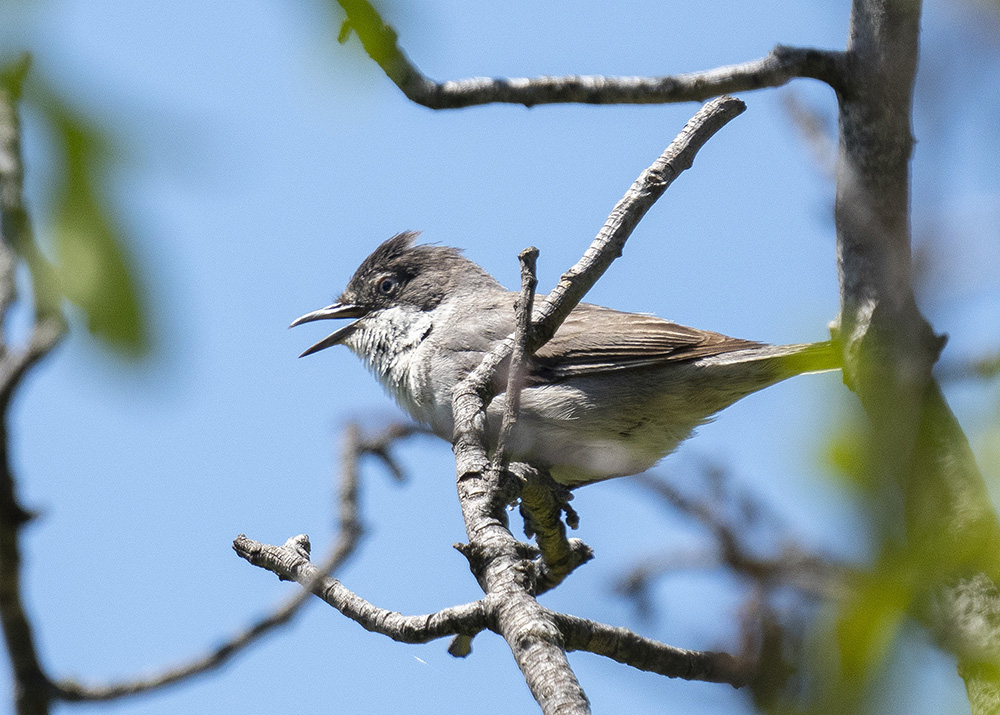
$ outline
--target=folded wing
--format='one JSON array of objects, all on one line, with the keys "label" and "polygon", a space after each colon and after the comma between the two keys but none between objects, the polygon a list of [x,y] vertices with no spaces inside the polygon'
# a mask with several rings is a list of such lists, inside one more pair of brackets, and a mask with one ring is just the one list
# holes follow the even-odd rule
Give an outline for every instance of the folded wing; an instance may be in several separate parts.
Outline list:
[{"label": "folded wing", "polygon": [[536,384],[574,377],[636,369],[701,358],[749,348],[760,347],[761,343],[733,338],[717,333],[691,328],[650,315],[625,313],[589,304],[581,304],[569,315],[552,339],[535,353],[529,373],[529,381]]}]

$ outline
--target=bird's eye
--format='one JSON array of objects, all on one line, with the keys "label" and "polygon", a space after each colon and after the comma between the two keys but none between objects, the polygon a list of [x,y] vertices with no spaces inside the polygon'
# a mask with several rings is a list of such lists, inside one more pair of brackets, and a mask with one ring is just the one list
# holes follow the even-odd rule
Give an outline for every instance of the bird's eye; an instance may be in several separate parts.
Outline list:
[{"label": "bird's eye", "polygon": [[385,276],[377,280],[376,287],[379,293],[386,295],[391,295],[398,288],[398,280],[391,276]]}]

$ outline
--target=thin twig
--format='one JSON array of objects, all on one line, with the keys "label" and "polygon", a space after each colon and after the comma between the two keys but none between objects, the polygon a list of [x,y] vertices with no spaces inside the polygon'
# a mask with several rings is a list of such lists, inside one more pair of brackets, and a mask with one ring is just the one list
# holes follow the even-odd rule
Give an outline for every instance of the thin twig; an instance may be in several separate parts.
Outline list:
[{"label": "thin twig", "polygon": [[508,445],[519,411],[521,390],[523,386],[526,361],[532,356],[528,349],[535,292],[537,286],[536,263],[539,251],[534,246],[523,250],[519,255],[521,270],[521,291],[515,306],[515,326],[506,393],[506,400],[492,466],[495,471],[500,472],[506,470],[509,464]]},{"label": "thin twig", "polygon": [[347,15],[346,24],[355,31],[368,54],[411,101],[433,109],[448,109],[495,103],[520,104],[529,107],[541,104],[562,103],[611,104],[654,104],[700,101],[720,95],[783,85],[797,77],[818,79],[838,88],[842,76],[843,52],[804,48],[777,46],[765,57],[740,64],[685,74],[655,77],[573,76],[499,79],[483,77],[441,82],[426,78],[399,47],[395,30],[386,24],[367,0],[337,0]]},{"label": "thin twig", "polygon": [[758,584],[767,592],[780,586],[792,587],[804,595],[822,598],[834,598],[842,593],[849,570],[848,565],[832,558],[809,552],[785,538],[784,545],[772,556],[759,556],[751,545],[750,535],[755,522],[762,516],[768,517],[777,532],[782,526],[764,504],[756,500],[749,505],[730,489],[726,481],[718,480],[718,500],[733,503],[743,502],[740,509],[729,509],[735,516],[728,516],[720,505],[684,495],[666,480],[646,474],[635,477],[633,481],[650,490],[675,510],[700,522],[710,533],[716,545],[714,554],[689,555],[686,559],[672,553],[668,558],[650,559],[636,567],[622,579],[620,589],[624,592],[634,593],[643,588],[644,583],[659,575],[682,568],[724,566],[739,575]]},{"label": "thin twig", "polygon": [[[181,682],[191,677],[220,667],[273,631],[291,622],[311,599],[310,591],[299,591],[266,615],[251,623],[205,654],[182,664],[170,667],[151,676],[102,685],[88,685],[69,680],[63,680],[53,684],[55,696],[68,701],[107,701],[148,692]],[[426,431],[416,424],[398,423],[373,436],[365,436],[356,424],[346,426],[342,449],[337,504],[338,523],[336,539],[328,555],[317,568],[324,574],[334,573],[354,554],[364,532],[358,503],[359,463],[364,456],[370,454],[380,458],[395,477],[399,468],[391,458],[389,450],[398,440]]]},{"label": "thin twig", "polygon": [[[562,634],[552,614],[534,600],[533,570],[525,565],[525,549],[508,530],[505,506],[509,500],[500,476],[487,472],[485,425],[485,407],[492,397],[488,390],[499,366],[512,353],[512,336],[491,351],[477,368],[453,392],[455,431],[453,448],[456,458],[459,496],[470,544],[463,550],[488,600],[502,594],[496,610],[496,626],[509,645],[529,688],[545,713],[590,713],[588,701],[566,659]],[[528,353],[544,344],[619,253],[635,225],[680,172],[689,167],[698,149],[722,126],[746,108],[741,101],[726,96],[705,104],[664,152],[638,179],[614,208],[607,222],[579,262],[564,275],[539,310],[539,318],[532,323]]]},{"label": "thin twig", "polygon": [[[23,605],[21,574],[20,529],[30,518],[30,513],[18,502],[15,478],[10,462],[7,426],[7,412],[11,397],[29,368],[50,351],[62,335],[63,327],[59,318],[36,318],[28,346],[20,351],[10,349],[4,337],[5,331],[0,329],[0,465],[0,616],[7,653],[13,672],[16,711],[20,715],[47,715],[53,693],[36,649],[34,631]],[[19,79],[0,77],[0,250],[0,324],[5,323],[10,308],[17,298],[15,271],[17,248],[30,241],[31,223],[23,198],[23,162],[21,154],[21,134],[17,106]]]},{"label": "thin twig", "polygon": [[458,634],[473,635],[490,626],[484,601],[478,601],[445,609],[433,614],[409,616],[379,608],[348,589],[339,580],[326,575],[309,561],[309,540],[305,535],[290,538],[283,546],[268,546],[239,535],[232,546],[240,556],[252,564],[271,571],[284,580],[293,580],[366,629],[405,643],[423,643],[443,637]]},{"label": "thin twig", "polygon": [[[529,350],[536,351],[550,339],[561,323],[622,251],[626,241],[639,221],[679,174],[690,167],[698,151],[722,127],[745,110],[745,104],[737,98],[721,97],[704,104],[655,162],[641,174],[613,209],[604,225],[580,260],[564,274],[538,310],[532,325]],[[456,427],[453,447],[457,457],[459,474],[482,472],[487,462],[484,441],[486,392],[498,367],[510,354],[514,339],[508,338],[487,355],[473,373],[455,389],[453,399]]]}]

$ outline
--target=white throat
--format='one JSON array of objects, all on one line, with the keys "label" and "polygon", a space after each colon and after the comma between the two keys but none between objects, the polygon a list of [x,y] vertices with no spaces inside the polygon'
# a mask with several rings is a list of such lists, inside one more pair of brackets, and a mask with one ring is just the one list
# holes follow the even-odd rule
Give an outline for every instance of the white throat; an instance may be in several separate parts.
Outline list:
[{"label": "white throat", "polygon": [[419,349],[432,332],[433,324],[430,311],[422,311],[412,306],[394,306],[361,318],[357,329],[343,343],[362,360],[383,386],[403,408],[419,419],[422,389],[425,384],[420,367]]}]

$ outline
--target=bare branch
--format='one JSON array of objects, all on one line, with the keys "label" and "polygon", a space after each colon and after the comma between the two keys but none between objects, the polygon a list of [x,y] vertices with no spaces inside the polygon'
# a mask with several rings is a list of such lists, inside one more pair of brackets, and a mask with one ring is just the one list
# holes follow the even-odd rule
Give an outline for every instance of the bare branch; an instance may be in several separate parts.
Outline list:
[{"label": "bare branch", "polygon": [[0,236],[2,240],[0,247],[0,320],[5,320],[8,311],[17,299],[15,268],[17,256],[15,248],[24,240],[26,233],[30,231],[30,222],[24,201],[23,192],[24,169],[22,160],[20,123],[13,88],[0,84]]},{"label": "bare branch", "polygon": [[521,291],[515,306],[516,319],[506,393],[506,401],[492,467],[497,473],[506,470],[509,463],[507,452],[507,446],[519,412],[521,390],[523,385],[526,361],[530,358],[531,354],[528,350],[534,299],[537,282],[535,272],[538,249],[530,246],[519,254],[521,269]]},{"label": "bare branch", "polygon": [[[28,347],[19,352],[8,348],[0,329],[0,469],[0,615],[8,656],[13,669],[16,710],[19,715],[45,715],[49,710],[52,692],[38,655],[32,625],[24,608],[21,588],[19,531],[31,516],[18,502],[15,479],[9,459],[7,425],[7,412],[11,396],[29,368],[50,351],[62,335],[63,325],[58,317],[36,319]],[[16,299],[15,269],[18,248],[30,242],[31,223],[23,198],[23,167],[16,80],[0,76],[0,234],[3,240],[0,244],[0,323],[5,323],[9,309]]]},{"label": "bare branch", "polygon": [[673,509],[698,521],[710,532],[715,545],[714,549],[683,554],[673,553],[650,557],[635,566],[619,580],[616,590],[632,599],[640,610],[645,610],[648,603],[646,596],[651,581],[659,576],[685,568],[701,568],[724,567],[754,584],[754,588],[766,600],[777,587],[789,586],[803,595],[820,598],[835,598],[843,595],[849,567],[844,563],[809,552],[777,533],[769,536],[768,541],[783,541],[784,545],[772,556],[759,555],[752,545],[752,526],[764,515],[774,522],[777,518],[758,500],[738,494],[732,490],[722,471],[718,470],[713,476],[718,504],[684,495],[668,481],[649,475],[640,475],[633,480],[655,494]]},{"label": "bare branch", "polygon": [[583,650],[607,657],[638,669],[661,674],[669,677],[730,684],[738,688],[748,683],[752,673],[752,665],[725,653],[693,651],[674,647],[642,637],[627,629],[614,627],[580,618],[556,613],[555,620],[564,634],[566,650]]},{"label": "bare branch", "polygon": [[[643,216],[679,174],[690,167],[699,149],[722,127],[745,110],[744,102],[731,97],[721,97],[704,105],[687,124],[655,162],[641,174],[613,209],[604,225],[578,263],[566,272],[541,306],[532,326],[529,350],[535,351],[549,340],[565,318],[621,252],[627,239]],[[509,338],[487,355],[471,375],[456,388],[453,399],[456,427],[453,447],[457,457],[459,474],[481,472],[487,462],[482,436],[485,425],[484,410],[486,389],[500,364],[510,355],[513,339]]]},{"label": "bare branch", "polygon": [[309,599],[309,592],[300,592],[272,612],[231,637],[222,645],[203,655],[179,666],[168,668],[162,672],[146,678],[140,678],[104,685],[87,685],[71,680],[63,680],[53,683],[54,695],[66,701],[107,701],[145,693],[179,683],[192,677],[216,669],[224,664],[265,635],[290,622]]},{"label": "bare branch", "polygon": [[[87,685],[68,680],[53,683],[54,696],[69,701],[106,701],[144,693],[171,685],[222,666],[266,635],[291,622],[311,598],[309,591],[305,590],[297,593],[263,617],[251,623],[220,645],[201,656],[148,677],[103,685]],[[401,472],[388,451],[394,443],[411,435],[425,432],[424,428],[411,423],[395,423],[374,436],[365,436],[356,424],[346,426],[342,450],[337,504],[338,522],[337,536],[329,554],[317,568],[327,575],[339,569],[355,551],[363,533],[358,502],[359,464],[363,455],[372,454],[381,459],[396,479]]]},{"label": "bare branch", "polygon": [[481,601],[444,609],[434,614],[407,616],[379,608],[346,588],[336,579],[326,575],[309,561],[309,540],[305,535],[290,538],[283,546],[267,546],[241,535],[234,541],[233,548],[243,558],[252,564],[270,571],[284,580],[294,580],[367,630],[380,633],[400,642],[421,643],[454,634],[474,635],[489,626],[485,604]]},{"label": "bare branch", "polygon": [[[498,367],[510,356],[514,340],[511,336],[484,357],[483,361],[453,392],[455,431],[453,442],[458,478],[458,491],[470,544],[462,549],[488,600],[502,594],[496,613],[496,628],[509,644],[528,685],[544,713],[590,713],[588,701],[566,659],[561,633],[550,613],[535,601],[534,570],[526,562],[527,550],[509,533],[505,508],[512,494],[501,473],[489,471],[485,437],[485,408],[492,396],[488,391]],[[746,108],[741,101],[726,96],[708,103],[695,115],[665,151],[637,180],[615,207],[607,221],[579,262],[565,274],[546,300],[532,324],[528,348],[529,354],[550,339],[566,316],[618,255],[635,225],[680,172],[689,167],[698,149],[717,131]]]},{"label": "bare branch", "polygon": [[[853,0],[848,38],[845,86],[839,97],[839,146],[835,213],[841,283],[840,338],[844,348],[844,381],[857,393],[869,419],[871,437],[865,470],[879,479],[879,491],[898,490],[905,510],[899,526],[905,529],[907,551],[920,557],[923,597],[933,592],[945,602],[966,607],[975,599],[978,614],[1000,612],[1000,524],[965,435],[931,374],[943,343],[917,308],[913,289],[910,218],[913,90],[919,52],[921,2],[912,0]],[[967,671],[966,684],[977,712],[1000,711],[1000,675],[974,667]],[[993,662],[1000,662],[1000,631],[992,628],[971,628],[967,640],[981,640],[978,653],[989,651]],[[969,578],[984,578],[989,588],[964,588]],[[955,613],[951,625],[959,628],[972,622]]]},{"label": "bare branch", "polygon": [[[517,471],[524,481],[521,492],[521,509],[529,537],[536,536],[541,558],[535,578],[535,594],[557,586],[572,570],[592,557],[593,551],[577,538],[571,543],[566,539],[565,528],[561,520],[563,510],[573,513],[567,502],[571,497],[567,489],[554,483],[550,477],[527,465]],[[533,247],[523,250],[519,256],[521,266],[521,292],[515,308],[516,322],[503,417],[491,468],[498,473],[506,470],[508,465],[507,444],[518,414],[526,361],[530,358],[529,346],[534,295],[537,284],[535,269],[538,250]]]},{"label": "bare branch", "polygon": [[395,30],[385,23],[367,0],[337,0],[347,15],[346,24],[354,29],[366,51],[411,101],[433,109],[448,109],[495,103],[520,104],[529,107],[540,104],[563,103],[607,104],[654,104],[700,101],[725,94],[783,85],[797,77],[817,79],[837,88],[843,72],[844,53],[817,49],[777,46],[765,57],[745,63],[685,74],[655,77],[574,76],[500,79],[478,77],[453,81],[438,82],[425,77],[399,47]]},{"label": "bare branch", "polygon": [[[407,616],[377,607],[346,588],[336,579],[325,575],[309,562],[309,537],[302,535],[290,538],[281,546],[264,545],[240,535],[234,542],[234,550],[250,563],[270,571],[284,580],[293,580],[366,629],[405,643],[425,643],[447,635],[459,635],[455,642],[467,646],[470,637],[485,629],[499,631],[494,619],[500,619],[509,606],[503,598],[494,597],[445,609],[432,614]],[[677,648],[642,637],[628,630],[542,609],[563,635],[566,650],[585,650],[640,669],[672,677],[730,684],[738,688],[747,683],[750,673],[747,663],[723,653],[694,651]],[[469,650],[465,647],[455,655],[466,655]]]},{"label": "bare branch", "polygon": [[14,352],[4,349],[0,361],[0,411],[6,411],[13,395],[28,370],[35,364],[51,352],[65,334],[66,324],[59,315],[49,315],[38,319],[32,330],[28,343],[20,352]]},{"label": "bare branch", "polygon": [[562,275],[558,284],[548,295],[532,328],[531,349],[536,350],[549,340],[563,321],[616,258],[621,255],[626,241],[638,223],[681,172],[691,167],[697,153],[711,137],[730,121],[744,112],[746,105],[737,98],[724,96],[706,103],[688,122],[674,140],[653,164],[643,172],[613,209],[601,230],[578,263]]}]

